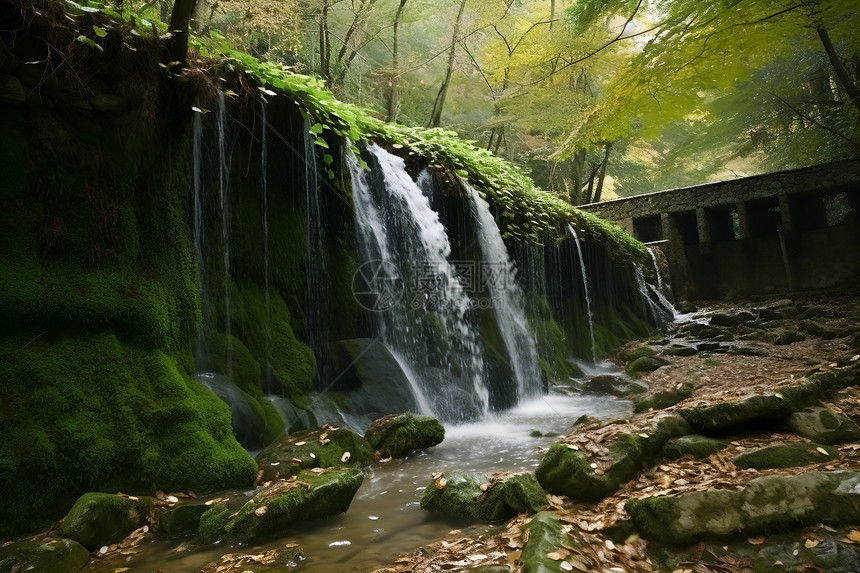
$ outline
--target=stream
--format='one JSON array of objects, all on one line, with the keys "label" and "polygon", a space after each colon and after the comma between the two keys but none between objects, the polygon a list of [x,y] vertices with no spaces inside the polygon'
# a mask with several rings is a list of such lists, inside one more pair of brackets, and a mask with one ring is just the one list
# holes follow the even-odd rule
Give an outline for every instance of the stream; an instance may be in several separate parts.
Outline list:
[{"label": "stream", "polygon": [[[347,513],[310,525],[300,531],[289,531],[282,537],[257,546],[230,547],[217,544],[208,546],[158,539],[142,544],[140,554],[127,557],[119,555],[91,564],[86,570],[106,573],[121,570],[131,572],[193,572],[218,561],[226,553],[259,553],[293,543],[302,546],[306,559],[295,562],[294,571],[313,573],[369,570],[391,561],[400,553],[409,552],[444,537],[449,531],[474,525],[471,521],[450,518],[420,510],[420,499],[434,472],[453,470],[470,470],[490,473],[505,471],[534,471],[540,460],[542,449],[548,447],[561,435],[569,433],[577,419],[583,415],[613,418],[630,416],[631,402],[602,396],[574,395],[552,392],[480,421],[446,427],[446,439],[435,448],[400,459],[374,464],[365,470],[365,479]],[[490,530],[494,523],[475,526]],[[602,370],[609,372],[612,367],[597,365]]]}]

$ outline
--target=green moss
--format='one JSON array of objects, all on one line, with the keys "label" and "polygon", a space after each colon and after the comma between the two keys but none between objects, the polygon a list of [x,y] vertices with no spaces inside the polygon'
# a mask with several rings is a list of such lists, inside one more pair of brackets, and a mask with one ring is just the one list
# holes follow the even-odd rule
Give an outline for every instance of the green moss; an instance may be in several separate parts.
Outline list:
[{"label": "green moss", "polygon": [[42,542],[27,541],[14,543],[0,548],[0,573],[11,573],[21,571],[35,571],[41,573],[76,573],[87,564],[90,555],[89,551],[77,542],[67,539],[53,539]]},{"label": "green moss", "polygon": [[[580,546],[563,532],[561,523],[556,515],[551,512],[542,512],[535,515],[527,525],[528,537],[522,552],[522,569],[524,573],[541,573],[559,570],[559,562],[547,556],[563,548],[573,549]],[[565,561],[576,561],[576,552]]]},{"label": "green moss", "polygon": [[62,527],[62,536],[76,541],[91,551],[103,546],[119,542],[136,529],[145,524],[153,501],[151,498],[132,498],[104,493],[90,492],[80,497],[63,520]]},{"label": "green moss", "polygon": [[396,415],[390,415],[374,422],[366,432],[365,437],[373,448],[386,457],[403,457],[415,451],[435,446],[444,440],[445,429],[436,419],[428,416],[416,416],[410,413]]},{"label": "green moss", "polygon": [[505,476],[492,479],[480,473],[460,471],[450,471],[443,475],[444,483],[437,480],[431,481],[421,499],[421,508],[427,511],[436,511],[452,516],[487,521],[494,521],[508,518],[521,513],[534,513],[543,509],[547,505],[545,493],[533,475],[528,473]]},{"label": "green moss", "polygon": [[622,360],[626,362],[632,362],[640,358],[654,356],[655,352],[650,346],[640,346],[624,351],[621,355]]},{"label": "green moss", "polygon": [[333,468],[319,474],[305,470],[297,475],[298,483],[286,491],[269,496],[264,489],[263,495],[248,502],[240,509],[234,518],[226,522],[219,537],[229,542],[249,543],[283,531],[296,525],[302,525],[310,521],[336,515],[347,510],[364,477],[360,469],[352,468]]},{"label": "green moss", "polygon": [[[325,427],[294,433],[280,439],[259,453],[256,458],[261,472],[259,481],[267,481],[287,478],[296,474],[305,469],[344,466],[362,467],[370,464],[373,458],[373,449],[365,439],[345,428],[333,429]],[[344,459],[346,453],[350,453],[348,458]]]},{"label": "green moss", "polygon": [[213,543],[220,540],[223,535],[224,529],[233,511],[223,504],[212,505],[210,509],[203,513],[200,519],[197,535],[200,540],[205,543]]},{"label": "green moss", "polygon": [[22,349],[30,335],[0,339],[0,351],[6,358],[0,365],[0,390],[6,398],[2,407],[6,439],[0,446],[0,487],[10,495],[0,511],[1,522],[12,531],[59,517],[81,492],[96,490],[148,493],[158,489],[171,490],[194,489],[202,492],[231,487],[246,487],[253,479],[256,465],[234,440],[229,425],[229,409],[209,391],[180,372],[174,360],[159,350],[148,350],[119,341],[111,331],[57,338],[45,335]]},{"label": "green moss", "polygon": [[653,409],[664,409],[674,405],[692,396],[695,385],[690,382],[686,382],[679,389],[658,392],[645,397],[633,399],[633,410],[635,413],[644,412]]}]

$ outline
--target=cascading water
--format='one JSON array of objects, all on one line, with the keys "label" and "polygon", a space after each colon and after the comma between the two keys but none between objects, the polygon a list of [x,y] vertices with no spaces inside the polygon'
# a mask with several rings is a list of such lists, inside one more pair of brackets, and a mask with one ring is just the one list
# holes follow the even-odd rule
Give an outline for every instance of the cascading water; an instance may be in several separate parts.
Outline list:
[{"label": "cascading water", "polygon": [[641,267],[635,266],[635,276],[637,284],[643,303],[644,315],[651,314],[653,320],[653,324],[661,324],[673,318],[675,314],[674,306],[666,299],[661,290],[656,288],[645,280]]},{"label": "cascading water", "polygon": [[664,285],[658,262],[654,250],[650,247],[645,246],[652,260],[655,271],[657,282],[657,286],[661,293],[664,289]]},{"label": "cascading water", "polygon": [[490,211],[487,203],[475,189],[466,185],[476,205],[479,241],[485,264],[493,265],[495,273],[485,281],[492,298],[493,307],[517,383],[517,395],[519,400],[538,395],[541,391],[541,380],[534,340],[524,313],[523,296],[516,279],[516,271],[511,261],[497,224]]},{"label": "cascading water", "polygon": [[579,239],[575,229],[571,224],[568,228],[574,239],[575,244],[578,256],[586,301],[591,347],[592,360],[597,360],[597,353],[594,326],[594,318],[591,294],[589,286],[585,263]]},{"label": "cascading water", "polygon": [[367,291],[356,294],[374,296],[361,302],[370,312],[376,333],[399,362],[405,365],[404,371],[416,390],[416,401],[428,405],[431,414],[448,421],[460,421],[482,417],[488,412],[489,394],[481,376],[483,364],[475,329],[468,315],[470,302],[449,259],[451,248],[445,228],[419,188],[406,171],[404,161],[373,144],[367,150],[375,168],[368,173],[364,172],[355,158],[348,154],[347,159],[352,176],[357,238],[361,263],[359,273],[366,283]]},{"label": "cascading water", "polygon": [[328,307],[327,276],[323,235],[323,212],[321,200],[321,185],[320,168],[318,160],[315,139],[310,130],[310,123],[305,119],[304,126],[304,147],[303,151],[306,221],[306,264],[305,312],[307,324],[307,343],[314,353],[317,360],[318,370],[317,377],[322,383],[329,378],[325,370],[326,361],[321,359],[327,351],[328,335]]},{"label": "cascading water", "polygon": [[[261,173],[262,207],[264,273],[266,324],[266,353],[268,361],[272,351],[271,310],[270,275],[269,227],[268,182],[268,135],[267,108],[265,102],[260,102],[261,113]],[[265,388],[270,389],[272,385],[271,368],[267,362],[265,369]]]},{"label": "cascading water", "polygon": [[224,278],[224,303],[225,319],[227,376],[232,376],[232,343],[230,285],[230,210],[229,194],[230,158],[228,153],[226,137],[226,111],[225,96],[223,90],[219,90],[217,100],[217,115],[219,163],[219,196],[221,211],[221,222]]},{"label": "cascading water", "polygon": [[[193,237],[198,275],[199,292],[202,316],[207,316],[209,312],[209,301],[204,274],[205,265],[204,256],[205,243],[203,185],[203,130],[202,111],[194,114],[193,127]],[[195,346],[195,359],[198,364],[202,363],[207,351],[205,337],[203,328],[198,328]]]}]

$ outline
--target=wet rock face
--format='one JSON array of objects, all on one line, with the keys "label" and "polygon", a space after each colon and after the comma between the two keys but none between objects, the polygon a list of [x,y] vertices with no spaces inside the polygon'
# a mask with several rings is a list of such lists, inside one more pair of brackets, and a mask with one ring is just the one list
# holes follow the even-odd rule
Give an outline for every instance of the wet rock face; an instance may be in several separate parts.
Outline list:
[{"label": "wet rock face", "polygon": [[475,472],[456,471],[436,474],[433,480],[428,486],[420,502],[422,509],[429,511],[437,511],[451,516],[489,521],[494,521],[509,518],[521,513],[533,514],[545,508],[547,504],[545,493],[533,474],[498,474],[491,477]]},{"label": "wet rock face", "polygon": [[686,455],[690,455],[698,459],[706,458],[712,454],[727,448],[727,443],[721,440],[695,434],[691,434],[671,441],[665,445],[662,452],[663,456],[669,459],[676,459]]},{"label": "wet rock face", "polygon": [[345,512],[362,483],[364,477],[361,470],[353,467],[332,467],[327,469],[317,468],[302,471],[292,478],[273,481],[264,486],[254,497],[235,512],[220,504],[212,507],[201,517],[199,535],[204,542],[223,541],[233,543],[251,543],[279,533],[306,522],[333,516]]},{"label": "wet rock face", "polygon": [[384,457],[402,458],[416,451],[425,449],[439,444],[444,440],[445,429],[436,419],[429,416],[417,416],[410,413],[388,415],[377,420],[369,427],[364,436],[371,446]]},{"label": "wet rock face", "polygon": [[366,440],[348,429],[333,425],[327,424],[319,428],[291,434],[281,438],[258,454],[256,458],[259,468],[256,484],[291,477],[306,469],[315,468],[327,468],[335,466],[345,466],[362,467],[370,464],[373,458],[373,449]]},{"label": "wet rock face", "polygon": [[860,472],[812,472],[796,476],[782,476],[758,478],[739,491],[713,490],[686,494],[675,497],[651,497],[627,502],[626,508],[638,531],[647,538],[674,545],[690,543],[700,539],[765,533],[795,526],[822,522],[834,524],[857,522],[860,517]]},{"label": "wet rock face", "polygon": [[0,549],[0,572],[5,573],[32,571],[42,573],[76,573],[88,562],[90,552],[80,544],[72,540],[62,538],[47,541],[42,543],[36,542],[24,542],[14,543]]},{"label": "wet rock face", "polygon": [[62,529],[63,536],[76,541],[91,551],[120,541],[136,529],[144,525],[152,504],[151,499],[145,498],[124,497],[111,494],[91,492],[80,497],[63,520]]}]

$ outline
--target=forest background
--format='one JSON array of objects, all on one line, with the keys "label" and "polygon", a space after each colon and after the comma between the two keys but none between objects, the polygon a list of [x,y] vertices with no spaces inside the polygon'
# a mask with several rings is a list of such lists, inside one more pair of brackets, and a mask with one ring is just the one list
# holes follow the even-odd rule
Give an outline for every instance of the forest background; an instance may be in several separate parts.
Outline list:
[{"label": "forest background", "polygon": [[[507,159],[531,175],[536,184],[577,204],[815,164],[860,155],[860,4],[855,0],[414,0],[197,0],[191,19],[192,32],[203,42],[227,40],[232,46],[293,71],[322,77],[338,98],[368,108],[376,117],[409,125],[447,128]],[[139,14],[168,22],[173,0],[125,0]]]}]

